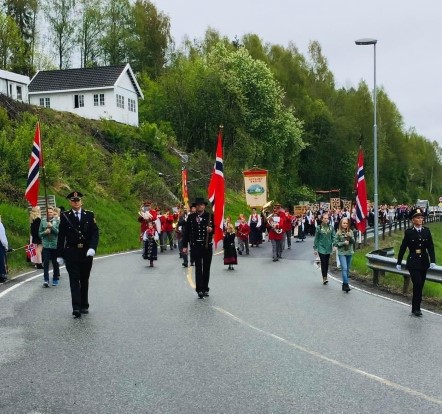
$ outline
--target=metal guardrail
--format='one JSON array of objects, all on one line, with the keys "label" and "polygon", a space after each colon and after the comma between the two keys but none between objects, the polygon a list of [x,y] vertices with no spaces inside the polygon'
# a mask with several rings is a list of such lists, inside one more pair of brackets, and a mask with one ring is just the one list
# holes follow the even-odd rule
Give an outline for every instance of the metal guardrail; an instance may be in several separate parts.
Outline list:
[{"label": "metal guardrail", "polygon": [[[408,270],[405,269],[405,261],[402,262],[402,268],[399,272],[396,268],[397,259],[394,256],[394,252],[392,247],[389,248],[376,250],[369,253],[365,256],[368,260],[367,266],[373,270],[373,284],[378,284],[380,277],[384,276],[385,272],[399,274],[404,277],[403,293],[407,293],[410,282],[410,276]],[[428,269],[426,280],[438,283],[442,283],[442,266],[437,266],[432,269]]]},{"label": "metal guardrail", "polygon": [[[400,231],[404,230],[412,225],[411,221],[408,217],[401,220],[397,220],[392,222],[384,223],[378,225],[378,233],[383,240],[385,240],[386,235],[391,236],[392,232]],[[425,217],[424,225],[426,223],[442,222],[442,212],[432,212]],[[362,244],[367,245],[367,238],[374,238],[374,226],[367,228],[366,232],[362,236]]]}]

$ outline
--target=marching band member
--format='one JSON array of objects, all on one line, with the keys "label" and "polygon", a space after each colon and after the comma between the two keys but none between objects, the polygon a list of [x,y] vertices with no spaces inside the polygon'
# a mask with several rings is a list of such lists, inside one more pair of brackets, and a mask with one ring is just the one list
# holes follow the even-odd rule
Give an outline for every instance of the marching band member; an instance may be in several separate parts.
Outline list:
[{"label": "marching band member", "polygon": [[287,240],[287,248],[291,250],[291,246],[292,226],[292,221],[293,217],[290,213],[288,208],[285,208],[284,214],[283,227],[284,232],[283,245],[283,250],[285,247],[285,240]]},{"label": "marching band member", "polygon": [[284,235],[283,230],[280,225],[280,217],[278,212],[274,211],[273,215],[267,219],[267,225],[269,241],[271,241],[272,247],[272,252],[273,262],[278,261],[282,254],[282,242]]},{"label": "marching band member", "polygon": [[161,216],[160,220],[161,222],[162,236],[161,250],[167,250],[167,242],[169,245],[171,250],[173,250],[173,224],[175,220],[174,214],[172,214],[170,209],[167,209],[164,215]]},{"label": "marching band member", "polygon": [[139,211],[138,220],[139,221],[141,225],[140,232],[140,240],[142,240],[143,235],[147,228],[147,223],[152,220],[155,221],[156,219],[156,211],[153,209],[151,209],[151,204],[153,204],[149,201],[144,201]]},{"label": "marching band member", "polygon": [[244,216],[245,215],[240,215],[240,222],[237,228],[238,248],[238,252],[241,256],[244,251],[244,249],[246,250],[246,254],[249,255],[249,240],[250,228]]}]

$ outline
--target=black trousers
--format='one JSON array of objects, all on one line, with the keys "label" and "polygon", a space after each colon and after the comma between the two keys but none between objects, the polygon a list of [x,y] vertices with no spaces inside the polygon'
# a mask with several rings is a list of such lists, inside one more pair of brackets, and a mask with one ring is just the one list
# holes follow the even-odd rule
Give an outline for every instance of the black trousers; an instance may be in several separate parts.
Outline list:
[{"label": "black trousers", "polygon": [[72,304],[73,310],[88,309],[89,307],[88,297],[89,279],[92,266],[92,260],[85,262],[81,262],[69,260],[66,260],[66,269],[69,275]]},{"label": "black trousers", "polygon": [[427,269],[409,269],[409,271],[413,285],[412,309],[412,313],[413,312],[421,309],[420,308],[422,297],[422,293],[426,278]]},{"label": "black trousers", "polygon": [[198,292],[208,292],[209,290],[210,269],[212,260],[213,252],[212,244],[209,244],[206,248],[204,243],[199,244],[193,244],[191,247],[192,257],[194,261],[195,269],[195,282],[196,286],[195,290]]},{"label": "black trousers", "polygon": [[323,278],[326,278],[328,274],[329,262],[330,258],[330,254],[325,254],[319,253],[320,262],[321,266],[321,273]]}]

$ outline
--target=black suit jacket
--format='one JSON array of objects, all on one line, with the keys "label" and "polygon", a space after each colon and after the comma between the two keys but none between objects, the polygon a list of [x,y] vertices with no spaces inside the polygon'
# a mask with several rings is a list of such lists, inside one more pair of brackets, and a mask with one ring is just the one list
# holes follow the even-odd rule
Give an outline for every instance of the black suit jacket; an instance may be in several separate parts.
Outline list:
[{"label": "black suit jacket", "polygon": [[404,237],[401,244],[398,255],[397,264],[401,264],[404,255],[407,248],[409,249],[409,255],[406,262],[406,268],[409,269],[420,269],[418,270],[428,269],[431,263],[436,263],[434,246],[430,230],[426,227],[422,227],[420,234],[414,227],[405,230]]},{"label": "black suit jacket", "polygon": [[184,230],[183,239],[183,247],[187,247],[188,244],[193,245],[199,244],[204,245],[207,239],[208,243],[212,243],[213,231],[207,235],[207,227],[209,226],[213,228],[213,220],[211,220],[211,216],[208,212],[204,212],[198,223],[198,214],[194,213],[190,214],[187,219]]},{"label": "black suit jacket", "polygon": [[61,214],[60,219],[59,231],[57,243],[57,256],[69,260],[81,262],[86,262],[93,259],[86,256],[87,250],[90,248],[97,250],[99,238],[99,230],[96,224],[94,214],[92,211],[82,209],[80,223],[77,219],[72,209]]}]

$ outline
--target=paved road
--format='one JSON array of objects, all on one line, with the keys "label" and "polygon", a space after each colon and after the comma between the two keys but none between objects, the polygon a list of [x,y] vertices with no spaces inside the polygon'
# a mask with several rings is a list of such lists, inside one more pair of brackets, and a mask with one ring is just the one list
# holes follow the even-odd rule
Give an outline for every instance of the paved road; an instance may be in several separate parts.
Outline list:
[{"label": "paved road", "polygon": [[408,306],[354,289],[348,294],[342,293],[340,282],[331,280],[328,286],[323,286],[319,270],[313,264],[312,239],[284,252],[284,259],[275,263],[271,262],[269,242],[259,248],[252,248],[250,256],[240,256],[240,263],[234,271],[226,271],[220,254],[213,260],[210,298],[199,300],[190,285],[192,268],[182,268],[176,251],[163,253],[152,270],[137,251],[98,259],[94,264],[91,282],[91,313],[80,320],[72,320],[67,275],[63,269],[60,287],[43,289],[41,275],[22,284],[9,283],[0,290],[0,375],[1,381],[0,414],[73,413],[353,413],[442,413],[442,385],[440,369],[442,365],[442,317],[428,312],[420,319],[411,317]]}]

